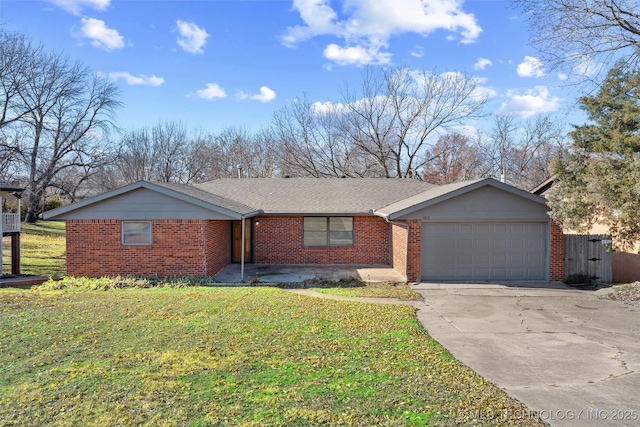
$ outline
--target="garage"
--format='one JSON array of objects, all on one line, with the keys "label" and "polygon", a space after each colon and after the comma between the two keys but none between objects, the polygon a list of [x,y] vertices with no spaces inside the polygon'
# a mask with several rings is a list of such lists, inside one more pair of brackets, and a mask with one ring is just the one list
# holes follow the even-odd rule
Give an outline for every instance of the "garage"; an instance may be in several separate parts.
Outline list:
[{"label": "garage", "polygon": [[484,222],[423,222],[421,233],[421,279],[427,281],[502,281],[543,280],[547,278],[546,271],[548,222]]},{"label": "garage", "polygon": [[458,282],[493,282],[543,280],[561,280],[563,272],[563,237],[560,229],[551,222],[545,199],[494,179],[483,179],[475,181],[448,184],[431,189],[408,199],[382,208],[377,213],[393,223],[395,227],[393,246],[395,264],[401,263],[402,226],[407,229],[406,247],[408,276],[427,281]]}]

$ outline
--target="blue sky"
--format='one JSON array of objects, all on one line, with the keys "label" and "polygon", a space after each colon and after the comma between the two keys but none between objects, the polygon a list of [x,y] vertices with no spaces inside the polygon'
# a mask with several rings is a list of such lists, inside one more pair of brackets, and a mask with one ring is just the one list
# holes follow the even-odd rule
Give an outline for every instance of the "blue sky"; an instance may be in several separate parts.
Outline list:
[{"label": "blue sky", "polygon": [[528,43],[528,28],[524,18],[507,1],[409,0],[161,0],[0,0],[0,23],[5,29],[21,31],[50,48],[61,50],[117,82],[122,91],[123,106],[118,112],[118,125],[124,129],[150,126],[161,120],[179,120],[194,129],[216,132],[227,126],[242,126],[254,132],[268,125],[274,112],[305,92],[312,102],[338,101],[344,85],[357,86],[363,66],[401,66],[431,69],[437,72],[464,72],[482,79],[482,87],[490,97],[487,112],[511,113],[526,118],[542,113],[556,112],[563,114],[575,105],[576,94],[566,88],[566,76],[547,70]]}]

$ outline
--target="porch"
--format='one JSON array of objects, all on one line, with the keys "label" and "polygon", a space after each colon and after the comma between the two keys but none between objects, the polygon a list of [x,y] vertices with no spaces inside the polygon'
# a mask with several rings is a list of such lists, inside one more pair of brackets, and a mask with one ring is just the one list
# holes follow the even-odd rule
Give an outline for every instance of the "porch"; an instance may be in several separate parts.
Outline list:
[{"label": "porch", "polygon": [[[49,280],[51,278],[48,276],[16,275],[12,274],[6,274],[4,275],[0,275],[0,288],[8,288],[10,287],[17,288],[36,286],[41,284]],[[54,278],[54,280],[59,280],[58,278]]]},{"label": "porch", "polygon": [[1,217],[2,223],[0,227],[2,231],[3,236],[8,235],[12,233],[20,233],[21,229],[20,213],[2,213]]},{"label": "porch", "polygon": [[[10,236],[11,260],[11,273],[14,275],[20,275],[20,233],[21,229],[20,220],[20,210],[21,206],[20,202],[22,189],[11,185],[4,184],[0,184],[0,236],[4,239],[5,236]],[[3,212],[5,205],[4,201],[15,202],[17,213]],[[2,276],[3,247],[0,243],[0,276]]]},{"label": "porch", "polygon": [[[295,283],[314,278],[330,280],[338,280],[352,277],[367,282],[405,282],[404,277],[390,266],[384,265],[341,265],[334,264],[328,265],[260,264],[244,264],[244,282],[255,280],[264,283]],[[229,264],[212,278],[213,283],[241,283],[241,264]]]}]

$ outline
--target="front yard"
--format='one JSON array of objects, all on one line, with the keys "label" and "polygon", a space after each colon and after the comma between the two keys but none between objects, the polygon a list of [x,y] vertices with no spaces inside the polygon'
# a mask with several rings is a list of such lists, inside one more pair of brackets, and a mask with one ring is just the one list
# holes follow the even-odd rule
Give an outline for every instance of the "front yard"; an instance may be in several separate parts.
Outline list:
[{"label": "front yard", "polygon": [[505,414],[526,414],[522,405],[460,363],[428,336],[416,319],[413,308],[316,299],[273,288],[192,288],[176,289],[137,289],[102,291],[34,291],[5,289],[0,291],[0,417],[5,425],[185,425],[189,426],[238,425],[543,425],[537,419],[505,419]]},{"label": "front yard", "polygon": [[[31,224],[23,223],[21,226],[22,230],[21,237],[21,273],[24,274],[48,276],[62,276],[65,272],[65,223],[60,221],[43,221],[36,224]],[[3,258],[3,270],[5,273],[10,272],[10,257],[11,249],[9,236],[2,239],[4,255]]]}]

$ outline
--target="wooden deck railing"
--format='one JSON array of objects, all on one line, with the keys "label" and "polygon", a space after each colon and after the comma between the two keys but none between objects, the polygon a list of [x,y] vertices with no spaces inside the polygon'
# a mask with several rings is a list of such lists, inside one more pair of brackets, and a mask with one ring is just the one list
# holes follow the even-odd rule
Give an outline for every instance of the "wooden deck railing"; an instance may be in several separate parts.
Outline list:
[{"label": "wooden deck railing", "polygon": [[21,228],[20,223],[20,215],[17,213],[2,213],[2,233],[11,232],[20,232]]}]

